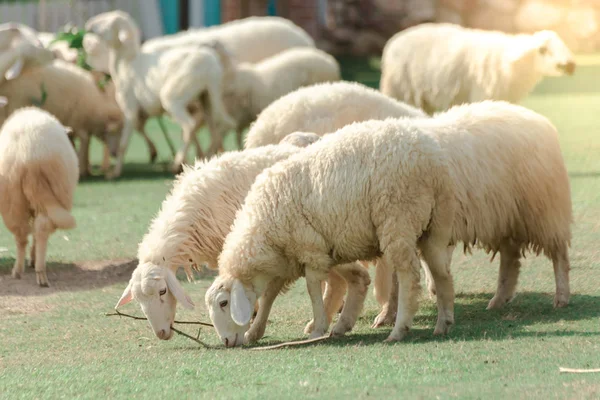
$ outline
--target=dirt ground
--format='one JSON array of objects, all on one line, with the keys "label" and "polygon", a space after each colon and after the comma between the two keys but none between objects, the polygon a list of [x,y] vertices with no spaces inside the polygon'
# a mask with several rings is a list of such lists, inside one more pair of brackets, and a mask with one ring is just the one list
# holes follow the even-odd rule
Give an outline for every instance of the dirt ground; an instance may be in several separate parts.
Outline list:
[{"label": "dirt ground", "polygon": [[61,292],[69,292],[96,289],[122,282],[126,283],[137,264],[137,260],[125,259],[121,260],[88,261],[70,264],[50,263],[46,266],[50,287],[46,288],[39,287],[36,283],[34,269],[27,267],[23,279],[13,279],[9,271],[0,273],[0,316],[14,314],[33,314],[49,310],[53,308],[44,300],[46,296]]}]

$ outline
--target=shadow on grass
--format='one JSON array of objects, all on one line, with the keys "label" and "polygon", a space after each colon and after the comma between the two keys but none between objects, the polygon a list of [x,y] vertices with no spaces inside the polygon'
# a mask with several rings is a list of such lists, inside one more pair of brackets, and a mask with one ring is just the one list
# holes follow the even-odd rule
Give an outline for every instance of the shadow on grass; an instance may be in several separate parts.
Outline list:
[{"label": "shadow on grass", "polygon": [[[153,163],[127,163],[124,165],[122,173],[120,177],[113,181],[117,183],[121,182],[147,180],[170,179],[174,178],[175,174],[171,172],[171,162]],[[99,167],[93,169],[92,175],[81,179],[80,183],[90,183],[107,182]]]},{"label": "shadow on grass", "polygon": [[600,178],[600,172],[596,171],[590,171],[588,172],[569,172],[569,175],[568,173],[570,179],[581,178]]},{"label": "shadow on grass", "polygon": [[[600,318],[600,296],[580,295],[573,295],[569,306],[562,309],[554,309],[552,305],[552,296],[543,293],[526,292],[518,294],[513,301],[500,310],[486,310],[487,305],[493,294],[460,294],[456,295],[455,314],[455,324],[448,336],[433,336],[437,315],[436,306],[431,302],[422,301],[421,311],[415,318],[414,327],[404,340],[402,344],[456,341],[492,340],[504,340],[523,337],[542,338],[576,336],[600,336],[600,331],[589,332],[570,329],[569,322]],[[367,333],[348,333],[344,338],[332,338],[324,341],[296,347],[329,346],[337,346],[341,347],[370,345],[384,342],[393,327],[383,327],[371,330]],[[566,324],[558,329],[552,328],[545,330],[528,330],[533,325],[558,323],[565,322]],[[357,325],[370,325],[376,315],[373,311],[362,315]],[[267,335],[258,344],[249,347],[255,347],[278,344],[280,340],[270,340]]]},{"label": "shadow on grass", "polygon": [[96,289],[122,282],[127,282],[131,276],[132,271],[137,265],[137,260],[107,261],[89,261],[79,264],[48,263],[46,268],[50,285],[49,289],[40,287],[36,284],[35,272],[33,268],[26,267],[24,275],[21,279],[13,279],[11,275],[14,258],[0,258],[0,295],[5,296],[45,296],[60,292],[70,292]]}]

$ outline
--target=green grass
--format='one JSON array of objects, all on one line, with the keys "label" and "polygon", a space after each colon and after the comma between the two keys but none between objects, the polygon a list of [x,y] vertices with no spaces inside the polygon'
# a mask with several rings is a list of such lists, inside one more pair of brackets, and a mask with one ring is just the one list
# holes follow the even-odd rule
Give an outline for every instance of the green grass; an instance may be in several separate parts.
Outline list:
[{"label": "green grass", "polygon": [[[523,104],[549,117],[560,130],[561,145],[570,175],[575,219],[571,257],[572,302],[567,309],[555,310],[551,307],[554,288],[552,265],[547,259],[530,256],[524,261],[516,299],[499,312],[484,310],[495,289],[497,261],[492,264],[481,252],[469,257],[456,253],[453,265],[457,293],[455,326],[447,338],[432,338],[436,312],[434,302],[424,297],[412,331],[404,343],[382,344],[390,329],[370,329],[378,308],[371,294],[355,330],[345,338],[315,345],[267,352],[219,349],[205,350],[179,335],[169,342],[158,342],[144,322],[104,317],[103,313],[111,310],[123,290],[133,267],[136,247],[169,188],[172,178],[165,170],[169,155],[164,140],[154,124],[149,131],[159,147],[159,165],[147,165],[147,151],[139,137],[134,137],[123,178],[113,183],[95,177],[80,183],[74,200],[78,229],[53,235],[49,250],[49,276],[51,289],[37,289],[30,269],[22,282],[13,282],[9,275],[14,259],[14,243],[4,226],[0,226],[0,365],[0,398],[154,398],[166,395],[172,398],[366,398],[370,397],[443,398],[600,398],[600,374],[559,374],[558,367],[600,368],[600,249],[600,79],[600,58],[587,56],[575,76],[545,80]],[[262,345],[300,337],[311,312],[303,279],[290,292],[276,301]],[[178,318],[208,320],[202,297],[211,280],[208,276],[196,284],[183,284],[198,306],[194,312],[179,310]],[[343,76],[377,86],[378,74],[353,60],[347,61]],[[202,339],[217,346],[219,340],[211,329],[201,332]],[[139,313],[139,306],[130,304],[123,311]],[[99,266],[89,260],[117,260]],[[99,149],[95,147],[93,160],[99,162]],[[233,148],[233,139],[230,135],[225,146]]]}]

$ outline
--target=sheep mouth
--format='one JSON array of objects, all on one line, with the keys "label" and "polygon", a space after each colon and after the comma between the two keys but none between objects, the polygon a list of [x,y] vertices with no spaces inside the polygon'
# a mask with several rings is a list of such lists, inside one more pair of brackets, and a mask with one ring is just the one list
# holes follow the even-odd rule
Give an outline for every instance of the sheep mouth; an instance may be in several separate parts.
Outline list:
[{"label": "sheep mouth", "polygon": [[565,73],[565,74],[569,75],[573,75],[575,71],[576,67],[576,64],[573,62],[568,62],[566,63],[557,65],[557,68]]}]

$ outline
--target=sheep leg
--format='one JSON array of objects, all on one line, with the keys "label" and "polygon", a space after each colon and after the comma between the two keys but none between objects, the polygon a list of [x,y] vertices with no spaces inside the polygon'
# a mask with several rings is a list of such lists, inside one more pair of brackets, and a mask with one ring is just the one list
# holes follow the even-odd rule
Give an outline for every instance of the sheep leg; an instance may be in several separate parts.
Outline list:
[{"label": "sheep leg", "polygon": [[207,114],[206,117],[207,124],[210,130],[211,142],[207,155],[208,157],[212,156],[216,154],[220,151],[223,151],[223,136],[222,132],[218,128],[216,123],[211,115]]},{"label": "sheep leg", "polygon": [[380,288],[378,291],[380,296],[378,300],[381,306],[381,310],[375,319],[371,327],[376,328],[387,325],[394,325],[396,318],[396,313],[398,305],[398,277],[386,263],[381,258],[376,265],[376,286],[377,284],[377,276],[379,273],[379,279],[382,280],[386,279],[390,287],[386,300]]},{"label": "sheep leg", "polygon": [[36,217],[34,223],[34,236],[36,243],[36,260],[35,267],[37,284],[42,287],[48,287],[49,285],[46,270],[46,260],[47,242],[50,235],[55,229],[55,227],[51,220],[46,216],[41,214]]},{"label": "sheep leg", "polygon": [[110,168],[110,151],[107,145],[105,145],[103,151],[103,158],[101,167],[103,174],[107,174]]},{"label": "sheep leg", "polygon": [[[344,303],[344,295],[347,289],[347,284],[345,279],[333,268],[329,273],[327,282],[325,286],[323,300],[329,326],[336,312],[338,312]],[[311,320],[306,326],[304,330],[305,334],[310,334],[314,328],[314,320]]]},{"label": "sheep leg", "polygon": [[429,269],[437,290],[437,295],[438,317],[434,333],[434,335],[447,334],[454,321],[454,292],[453,281],[449,266],[450,262],[446,248],[447,246],[447,240],[430,235],[420,246],[421,250]]},{"label": "sheep leg", "polygon": [[30,253],[29,268],[34,268],[35,266],[35,251],[36,245],[35,236],[34,236],[32,241],[32,245],[30,249]]},{"label": "sheep leg", "polygon": [[498,277],[497,290],[495,295],[488,304],[487,309],[495,309],[500,308],[510,301],[511,301],[514,296],[521,264],[519,260],[520,256],[519,246],[509,241],[504,241],[500,247],[500,265]]},{"label": "sheep leg", "polygon": [[371,280],[367,270],[357,263],[350,263],[334,267],[337,271],[346,281],[348,285],[348,294],[341,314],[331,333],[332,336],[342,336],[353,328],[362,310]]},{"label": "sheep leg", "polygon": [[198,128],[197,123],[191,115],[186,111],[185,107],[169,104],[167,109],[167,104],[165,107],[174,120],[179,124],[183,132],[183,144],[178,151],[175,157],[172,167],[172,171],[175,173],[181,172],[184,163],[190,146],[192,141],[192,138]]},{"label": "sheep leg", "polygon": [[568,250],[566,244],[563,244],[560,251],[552,258],[554,268],[556,287],[556,292],[554,302],[554,307],[560,308],[568,305],[570,296],[569,275],[570,265],[568,255]]},{"label": "sheep leg", "polygon": [[153,142],[150,138],[145,131],[146,130],[142,127],[139,131],[139,132],[142,136],[144,139],[149,150],[150,156],[150,162],[153,163],[156,161],[157,157],[157,150],[154,143]]},{"label": "sheep leg", "polygon": [[307,285],[307,289],[312,303],[314,326],[313,330],[310,334],[310,338],[314,338],[324,336],[327,331],[329,325],[327,319],[322,298],[323,294],[321,288],[321,283],[323,280],[323,274],[311,268],[306,268],[305,277]]},{"label": "sheep leg", "polygon": [[165,139],[173,157],[175,157],[176,153],[176,151],[173,143],[169,135],[163,120],[161,116],[159,116],[158,118],[157,116],[157,121]]},{"label": "sheep leg", "polygon": [[16,279],[20,279],[24,273],[25,261],[26,247],[28,243],[28,238],[27,240],[28,232],[26,229],[19,229],[14,235],[17,248],[17,252],[15,261],[14,266],[12,272],[12,277]]},{"label": "sheep leg", "polygon": [[[106,179],[112,179],[117,177],[121,175],[124,162],[125,155],[128,147],[130,137],[133,130],[136,125],[136,118],[126,118],[124,123],[120,140],[116,163],[112,172],[106,175]],[[137,111],[132,114],[137,116],[138,112]]]},{"label": "sheep leg", "polygon": [[[400,239],[388,244],[384,249],[382,259],[389,265],[395,265],[396,272],[398,280],[398,304],[395,324],[393,330],[385,341],[399,341],[404,338],[412,326],[414,316],[418,308],[418,297],[420,290],[419,279],[420,281],[420,261],[417,255],[416,248],[407,241]],[[393,260],[397,260],[396,264]]]},{"label": "sheep leg", "polygon": [[432,275],[429,265],[424,261],[422,259],[421,263],[422,269],[424,273],[425,277],[426,284],[430,298],[432,299],[435,298],[436,294],[436,289],[435,282]]},{"label": "sheep leg", "polygon": [[267,322],[274,300],[283,288],[285,281],[281,279],[274,278],[267,286],[266,290],[259,299],[258,311],[250,328],[245,334],[245,343],[254,343],[263,337],[266,327]]},{"label": "sheep leg", "polygon": [[88,176],[90,172],[89,167],[89,159],[90,139],[90,135],[86,132],[80,132],[79,134],[80,144],[78,154],[79,166],[79,170],[80,178]]},{"label": "sheep leg", "polygon": [[238,147],[241,151],[244,147],[243,138],[243,128],[239,127],[237,128],[236,129],[236,137],[238,145]]}]

